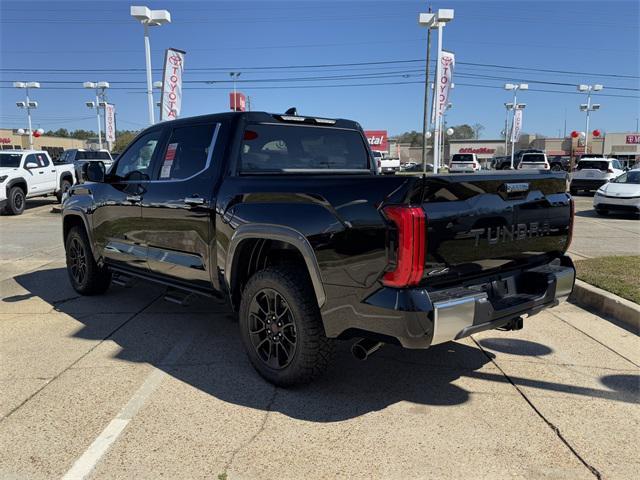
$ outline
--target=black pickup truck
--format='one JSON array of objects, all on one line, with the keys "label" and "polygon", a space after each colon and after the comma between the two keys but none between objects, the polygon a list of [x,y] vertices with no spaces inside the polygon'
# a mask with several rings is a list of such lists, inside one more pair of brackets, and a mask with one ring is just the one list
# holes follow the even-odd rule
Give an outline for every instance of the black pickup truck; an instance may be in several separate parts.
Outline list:
[{"label": "black pickup truck", "polygon": [[107,174],[100,163],[89,163],[84,169],[85,183],[73,186],[63,204],[63,231],[69,278],[76,291],[87,295],[103,293],[113,280],[119,283],[138,277],[167,285],[172,290],[226,298],[238,316],[241,336],[252,364],[266,380],[282,386],[308,382],[327,367],[336,339],[357,339],[351,351],[362,359],[386,343],[423,349],[488,329],[521,329],[522,319],[567,298],[574,285],[575,269],[565,253],[572,239],[573,203],[566,191],[565,175],[547,171],[486,172],[473,175],[377,175],[375,163],[360,125],[353,121],[256,112],[233,112],[176,120],[147,128],[124,150]]}]

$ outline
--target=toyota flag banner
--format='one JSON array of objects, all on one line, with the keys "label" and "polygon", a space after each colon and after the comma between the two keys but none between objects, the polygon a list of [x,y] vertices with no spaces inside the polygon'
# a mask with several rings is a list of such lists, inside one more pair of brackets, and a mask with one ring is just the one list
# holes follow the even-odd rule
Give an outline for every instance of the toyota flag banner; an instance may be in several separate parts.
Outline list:
[{"label": "toyota flag banner", "polygon": [[107,103],[105,107],[105,131],[106,141],[110,143],[115,142],[116,138],[115,110],[115,105]]},{"label": "toyota flag banner", "polygon": [[184,57],[186,52],[175,49],[167,49],[165,57],[163,83],[161,101],[161,121],[177,119],[180,113],[182,97],[182,79],[184,67]]},{"label": "toyota flag banner", "polygon": [[434,93],[434,99],[432,105],[432,123],[435,123],[436,115],[442,115],[446,107],[452,82],[453,71],[455,63],[455,53],[442,50],[439,62],[439,66],[437,74],[440,76],[440,80],[439,91]]},{"label": "toyota flag banner", "polygon": [[512,132],[511,133],[511,138],[510,140],[513,144],[519,140],[522,129],[523,115],[523,109],[516,109],[514,115]]}]

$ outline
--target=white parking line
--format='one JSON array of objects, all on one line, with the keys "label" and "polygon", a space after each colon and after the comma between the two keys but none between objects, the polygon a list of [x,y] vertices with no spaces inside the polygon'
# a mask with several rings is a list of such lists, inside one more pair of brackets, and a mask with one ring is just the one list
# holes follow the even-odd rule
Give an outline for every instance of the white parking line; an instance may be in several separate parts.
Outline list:
[{"label": "white parking line", "polygon": [[[78,480],[87,478],[102,458],[142,407],[150,396],[159,386],[167,373],[154,367],[153,372],[148,375],[144,382],[118,414],[92,443],[89,447],[76,461],[68,472],[63,476],[63,480]],[[184,354],[195,338],[195,329],[189,329],[180,339],[160,363],[164,365],[173,365]]]}]

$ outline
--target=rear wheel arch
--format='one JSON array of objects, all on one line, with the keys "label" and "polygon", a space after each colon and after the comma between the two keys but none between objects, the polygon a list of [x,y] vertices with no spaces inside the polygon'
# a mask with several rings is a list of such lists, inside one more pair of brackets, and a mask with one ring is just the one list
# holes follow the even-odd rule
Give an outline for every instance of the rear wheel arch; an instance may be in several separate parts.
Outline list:
[{"label": "rear wheel arch", "polygon": [[242,291],[251,276],[257,272],[270,266],[282,264],[298,268],[306,274],[310,282],[319,307],[323,306],[326,299],[319,267],[313,249],[304,236],[296,230],[289,227],[269,225],[253,224],[240,227],[234,234],[229,246],[225,268],[225,279],[233,307],[237,309],[239,305]]}]

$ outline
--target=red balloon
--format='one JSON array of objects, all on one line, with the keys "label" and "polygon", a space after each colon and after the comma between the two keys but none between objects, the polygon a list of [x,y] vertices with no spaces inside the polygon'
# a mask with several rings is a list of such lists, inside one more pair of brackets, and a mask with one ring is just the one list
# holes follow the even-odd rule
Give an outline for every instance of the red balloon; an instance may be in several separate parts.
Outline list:
[{"label": "red balloon", "polygon": [[572,131],[571,133],[571,137],[574,138],[580,137],[579,136],[579,132],[575,131]]},{"label": "red balloon", "polygon": [[594,137],[598,137],[602,134],[601,133],[598,129],[594,129],[592,133]]},{"label": "red balloon", "polygon": [[33,136],[37,138],[41,136],[41,135],[37,130],[33,132]]}]

